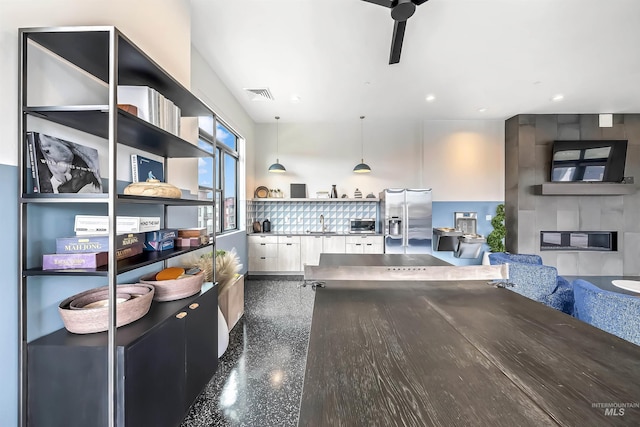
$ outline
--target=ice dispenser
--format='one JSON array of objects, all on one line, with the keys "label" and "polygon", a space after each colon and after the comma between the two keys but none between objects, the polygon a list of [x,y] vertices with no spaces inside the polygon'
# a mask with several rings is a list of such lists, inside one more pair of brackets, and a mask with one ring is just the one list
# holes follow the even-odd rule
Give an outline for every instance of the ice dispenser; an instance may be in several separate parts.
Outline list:
[{"label": "ice dispenser", "polygon": [[401,227],[402,222],[401,222],[400,218],[396,217],[393,217],[388,220],[388,234],[393,236],[397,236],[402,234]]}]

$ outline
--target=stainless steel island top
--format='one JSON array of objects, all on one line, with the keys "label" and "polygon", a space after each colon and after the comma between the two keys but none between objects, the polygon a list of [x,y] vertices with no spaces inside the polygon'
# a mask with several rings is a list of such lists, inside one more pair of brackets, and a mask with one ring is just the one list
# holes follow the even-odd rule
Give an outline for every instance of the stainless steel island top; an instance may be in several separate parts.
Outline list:
[{"label": "stainless steel island top", "polygon": [[[383,287],[374,281],[328,281],[325,288],[317,287],[299,421],[299,426],[525,426],[564,425],[569,426],[640,425],[640,347],[632,344],[506,289],[489,286],[486,281],[395,282]],[[344,258],[344,262],[353,265],[390,261],[390,257],[364,255],[360,260]],[[322,256],[321,264],[338,263],[338,258]],[[415,262],[409,258],[398,262]]]},{"label": "stainless steel island top", "polygon": [[451,266],[451,264],[445,261],[428,254],[331,254],[323,253],[320,257],[319,266],[326,266],[403,266],[407,267],[418,266]]}]

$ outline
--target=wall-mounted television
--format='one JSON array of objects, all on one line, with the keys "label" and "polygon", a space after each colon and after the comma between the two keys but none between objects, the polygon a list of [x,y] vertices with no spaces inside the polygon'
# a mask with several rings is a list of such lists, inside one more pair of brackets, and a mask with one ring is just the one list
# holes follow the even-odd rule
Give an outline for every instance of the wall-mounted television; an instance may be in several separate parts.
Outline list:
[{"label": "wall-mounted television", "polygon": [[622,182],[624,174],[627,146],[627,140],[583,140],[581,141],[554,141],[551,168],[551,182]]}]

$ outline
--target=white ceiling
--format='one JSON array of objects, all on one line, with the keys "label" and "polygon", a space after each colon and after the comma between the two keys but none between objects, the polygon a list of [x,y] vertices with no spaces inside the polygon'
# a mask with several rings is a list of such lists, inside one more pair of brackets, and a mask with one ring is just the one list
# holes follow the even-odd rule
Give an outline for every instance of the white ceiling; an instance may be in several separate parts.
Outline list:
[{"label": "white ceiling", "polygon": [[[640,113],[640,0],[431,0],[418,7],[415,14],[408,20],[400,64],[388,65],[393,22],[389,9],[359,0],[192,0],[192,42],[256,122],[273,122],[276,114],[285,122],[349,121],[365,114],[368,119],[382,118],[437,119],[503,119],[522,113]],[[276,101],[252,101],[243,88],[269,87]],[[550,100],[556,93],[565,95],[560,103]],[[433,103],[424,101],[428,93],[437,96]],[[299,96],[300,102],[291,102],[292,95]]]}]

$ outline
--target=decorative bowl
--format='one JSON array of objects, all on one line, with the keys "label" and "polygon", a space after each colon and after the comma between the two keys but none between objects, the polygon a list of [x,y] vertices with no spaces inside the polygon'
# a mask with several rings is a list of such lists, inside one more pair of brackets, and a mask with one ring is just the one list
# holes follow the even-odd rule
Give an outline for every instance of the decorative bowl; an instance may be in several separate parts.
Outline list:
[{"label": "decorative bowl", "polygon": [[[96,294],[101,298],[108,294],[109,285],[104,287],[96,288],[71,296],[60,303],[59,312],[65,327],[70,333],[85,334],[106,331],[109,325],[109,306],[90,308],[71,308],[82,305],[82,301]],[[116,305],[116,326],[119,327],[135,321],[144,316],[149,310],[154,294],[154,289],[152,285],[140,283],[136,284],[129,284],[117,285],[116,295],[128,294],[132,297]]]},{"label": "decorative bowl", "polygon": [[[109,299],[108,290],[103,292],[99,292],[91,293],[87,295],[77,298],[70,302],[69,307],[72,309],[86,309],[100,307],[108,307],[109,303]],[[116,303],[118,304],[128,300],[132,297],[130,294],[123,293],[121,292],[117,292],[116,297]]]},{"label": "decorative bowl", "polygon": [[174,198],[181,198],[182,194],[181,190],[170,184],[162,182],[156,179],[150,179],[145,182],[135,182],[128,185],[124,190],[124,194],[131,195],[155,197]]},{"label": "decorative bowl", "polygon": [[157,272],[141,277],[140,282],[143,283],[153,285],[155,292],[153,299],[161,302],[181,299],[199,293],[204,282],[204,273],[199,273],[194,275],[184,276],[181,278],[169,280],[155,280],[155,276]]}]

